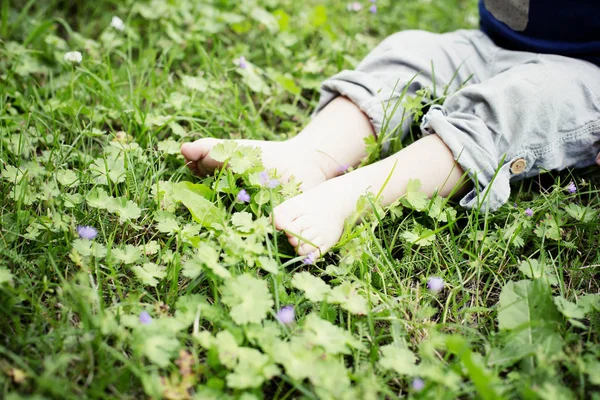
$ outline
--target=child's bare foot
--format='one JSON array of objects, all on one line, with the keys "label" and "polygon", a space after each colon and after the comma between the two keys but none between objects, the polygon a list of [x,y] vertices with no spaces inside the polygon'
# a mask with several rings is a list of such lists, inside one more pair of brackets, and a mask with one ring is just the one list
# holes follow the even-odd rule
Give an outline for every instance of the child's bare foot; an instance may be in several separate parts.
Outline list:
[{"label": "child's bare foot", "polygon": [[[262,160],[266,169],[276,169],[278,174],[285,180],[290,179],[293,175],[301,184],[300,188],[304,191],[314,187],[328,179],[337,175],[338,166],[330,157],[310,147],[297,142],[293,139],[283,142],[273,142],[253,140],[237,140],[238,145],[256,147],[262,149]],[[211,174],[222,165],[210,157],[210,150],[217,144],[222,142],[222,140],[211,138],[206,138],[182,145],[181,151],[185,158],[188,166],[194,173],[203,176]]]},{"label": "child's bare foot", "polygon": [[455,162],[452,153],[437,135],[430,135],[419,140],[392,156],[371,165],[358,169],[347,174],[327,181],[310,190],[284,202],[273,209],[275,227],[286,232],[290,244],[296,248],[299,255],[307,255],[319,250],[322,255],[338,242],[343,232],[345,219],[355,211],[356,203],[360,196],[369,192],[380,195],[382,204],[388,205],[405,194],[410,179],[419,179],[422,184],[421,190],[430,196],[439,189],[440,196],[449,196],[463,179],[464,172]]},{"label": "child's bare foot", "polygon": [[338,242],[342,234],[345,220],[355,209],[358,198],[365,193],[366,187],[353,184],[353,176],[358,170],[347,175],[329,180],[310,190],[288,200],[273,209],[275,227],[286,232],[289,242],[297,251],[298,255],[307,255],[319,250],[315,255],[319,256],[325,253]]}]

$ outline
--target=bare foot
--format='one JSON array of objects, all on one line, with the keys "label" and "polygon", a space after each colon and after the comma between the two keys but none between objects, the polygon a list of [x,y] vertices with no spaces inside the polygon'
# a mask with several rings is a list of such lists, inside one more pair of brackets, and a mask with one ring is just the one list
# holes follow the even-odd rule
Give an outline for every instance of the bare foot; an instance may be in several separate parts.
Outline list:
[{"label": "bare foot", "polygon": [[289,242],[296,250],[299,255],[308,255],[314,252],[317,257],[325,253],[338,242],[343,232],[345,219],[355,210],[357,199],[364,193],[365,187],[361,185],[353,185],[351,177],[354,173],[335,178],[327,181],[310,190],[288,200],[274,208],[273,216],[276,229],[285,231]]},{"label": "bare foot", "polygon": [[[273,213],[275,227],[286,232],[290,244],[296,248],[299,255],[307,255],[319,250],[321,256],[338,242],[343,232],[345,219],[356,210],[356,203],[360,196],[369,192],[380,195],[380,200],[383,205],[388,205],[405,194],[410,179],[418,179],[422,185],[420,190],[430,196],[436,192],[443,197],[461,192],[456,190],[457,185],[463,181],[464,172],[456,163],[450,150],[437,135],[431,135],[417,141],[394,155],[375,163],[322,183],[316,187],[285,202],[274,208]],[[468,184],[461,187],[463,191],[470,187]]]},{"label": "bare foot", "polygon": [[[262,160],[266,169],[275,169],[284,181],[294,176],[297,181],[301,183],[300,188],[304,191],[314,187],[322,182],[339,174],[337,164],[328,156],[309,147],[296,142],[292,139],[284,142],[275,142],[252,140],[235,140],[238,144],[244,146],[257,147],[262,150]],[[188,167],[195,173],[202,176],[206,176],[212,174],[216,168],[220,167],[222,163],[216,161],[210,157],[210,150],[217,144],[223,141],[219,139],[205,138],[189,143],[182,144],[181,153],[185,156]]]}]

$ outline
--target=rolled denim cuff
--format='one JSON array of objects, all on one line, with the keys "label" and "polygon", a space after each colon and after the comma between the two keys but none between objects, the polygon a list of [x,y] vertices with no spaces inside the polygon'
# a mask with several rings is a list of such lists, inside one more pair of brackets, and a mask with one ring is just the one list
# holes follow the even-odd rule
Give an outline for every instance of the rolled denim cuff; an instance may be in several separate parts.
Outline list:
[{"label": "rolled denim cuff", "polygon": [[495,152],[496,147],[486,126],[476,116],[462,113],[454,113],[449,116],[445,108],[435,104],[424,117],[421,126],[422,134],[437,134],[451,151],[456,161],[467,174],[473,182],[473,189],[466,194],[460,201],[460,205],[469,209],[475,208],[485,211],[495,211],[508,201],[510,193],[510,164]]}]

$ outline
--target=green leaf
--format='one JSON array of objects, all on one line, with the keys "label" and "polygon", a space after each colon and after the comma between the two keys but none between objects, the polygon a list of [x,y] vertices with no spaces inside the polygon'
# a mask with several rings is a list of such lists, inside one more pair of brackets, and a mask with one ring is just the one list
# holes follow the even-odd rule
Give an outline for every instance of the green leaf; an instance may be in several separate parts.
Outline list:
[{"label": "green leaf", "polygon": [[194,279],[200,275],[204,267],[208,268],[210,270],[216,275],[224,279],[228,279],[231,278],[231,273],[219,262],[220,254],[213,246],[205,242],[200,242],[196,252],[184,265],[182,271],[183,276]]},{"label": "green leaf", "polygon": [[562,340],[558,332],[558,327],[561,322],[561,317],[553,301],[550,288],[544,281],[538,279],[533,281],[527,280],[516,282],[509,282],[502,288],[499,301],[498,326],[501,331],[508,331],[512,333],[507,337],[507,344],[505,353],[517,360],[540,349],[545,354],[549,356],[558,352],[562,349]]},{"label": "green leaf", "polygon": [[95,208],[112,210],[115,206],[115,198],[107,194],[105,190],[101,188],[97,187],[90,191],[86,197],[86,201],[89,206]]},{"label": "green leaf", "polygon": [[438,196],[430,204],[428,215],[433,219],[442,222],[447,222],[456,219],[457,212],[452,207],[448,207],[444,208],[444,202],[447,201],[443,198]]},{"label": "green leaf", "polygon": [[272,33],[278,32],[279,28],[279,24],[274,16],[270,13],[264,9],[259,7],[252,8],[252,10],[250,15],[252,19],[262,24]]},{"label": "green leaf", "polygon": [[205,92],[208,88],[208,84],[207,80],[202,77],[197,77],[186,75],[181,76],[182,83],[185,87],[196,91]]},{"label": "green leaf", "polygon": [[296,380],[301,381],[309,377],[319,361],[319,353],[313,349],[307,346],[306,341],[300,337],[293,337],[290,342],[276,341],[274,344],[272,354],[275,360],[284,366],[286,374]]},{"label": "green leaf", "polygon": [[589,376],[590,382],[594,385],[600,385],[600,360],[596,359],[589,353],[585,358],[585,371]]},{"label": "green leaf", "polygon": [[334,304],[340,304],[342,308],[353,314],[360,315],[366,315],[368,311],[368,304],[365,298],[359,295],[355,284],[345,280],[342,284],[333,288],[327,298],[327,302]]},{"label": "green leaf", "polygon": [[279,264],[274,260],[270,258],[263,256],[262,256],[258,258],[258,264],[260,267],[262,269],[273,274],[278,274],[279,272]]},{"label": "green leaf", "polygon": [[223,302],[230,307],[230,314],[232,318],[237,324],[256,323],[260,323],[268,314],[274,304],[266,282],[246,274],[227,280],[223,287]]},{"label": "green leaf", "polygon": [[232,224],[236,227],[238,231],[248,233],[252,231],[253,224],[252,215],[251,213],[243,211],[244,212],[239,212],[232,215],[231,220]]},{"label": "green leaf", "polygon": [[559,241],[561,238],[562,230],[560,226],[562,225],[562,220],[557,220],[551,216],[547,216],[547,218],[541,221],[538,226],[534,231],[534,232],[538,237],[543,238],[545,237],[552,240]]},{"label": "green leaf", "polygon": [[535,279],[541,279],[546,280],[549,284],[554,285],[558,285],[558,280],[555,273],[553,269],[540,262],[536,259],[526,259],[519,265],[518,269],[525,274],[528,278]]},{"label": "green leaf", "polygon": [[159,151],[166,154],[174,155],[178,155],[180,152],[181,144],[172,139],[169,139],[158,142],[157,147],[158,151]]},{"label": "green leaf", "polygon": [[574,203],[569,203],[564,209],[571,217],[577,220],[582,222],[587,223],[593,220],[596,216],[596,212],[592,208],[584,206],[580,206]]},{"label": "green leaf", "polygon": [[217,348],[220,363],[230,369],[233,369],[237,364],[239,346],[235,338],[229,331],[225,330],[217,333],[213,342],[213,346]]},{"label": "green leaf", "polygon": [[0,267],[0,285],[5,284],[5,283],[12,284],[14,276],[12,274],[10,270],[5,267]]},{"label": "green leaf", "polygon": [[205,227],[209,227],[214,223],[222,223],[224,219],[224,212],[213,204],[202,195],[200,193],[198,186],[188,182],[179,182],[173,186],[173,194],[176,200],[181,202],[187,207],[191,214],[193,219]]},{"label": "green leaf", "polygon": [[249,170],[256,167],[262,167],[262,162],[261,158],[262,154],[262,150],[257,147],[246,146],[242,146],[235,151],[229,161],[229,165],[232,171],[237,174],[241,174],[245,173]]},{"label": "green leaf", "polygon": [[165,233],[171,235],[181,230],[179,223],[178,223],[174,214],[163,210],[158,210],[156,213],[154,218],[157,223],[156,227],[160,232]]},{"label": "green leaf", "polygon": [[316,5],[318,6],[314,7],[311,13],[311,17],[310,19],[311,23],[314,28],[318,28],[325,25],[327,22],[328,17],[327,16],[327,8],[323,5]]},{"label": "green leaf", "polygon": [[578,300],[577,304],[583,309],[586,314],[594,310],[600,311],[600,294],[588,294],[581,296]]},{"label": "green leaf", "polygon": [[253,348],[243,347],[238,348],[238,363],[233,372],[227,375],[226,379],[229,387],[235,389],[247,389],[260,387],[265,381],[279,375],[280,371],[278,367],[273,362],[270,357]]},{"label": "green leaf", "polygon": [[558,296],[553,298],[554,302],[558,309],[566,318],[570,318],[581,319],[585,317],[585,310],[577,304],[571,302],[562,297],[563,296]]},{"label": "green leaf", "polygon": [[129,244],[121,249],[117,248],[113,249],[111,255],[116,259],[126,264],[131,264],[136,262],[141,256],[141,252],[139,248],[135,246]]},{"label": "green leaf", "polygon": [[213,147],[210,151],[210,157],[214,159],[214,160],[218,162],[223,163],[232,157],[235,152],[238,148],[237,142],[231,140],[227,140],[219,143]]},{"label": "green leaf", "polygon": [[416,366],[416,356],[409,350],[405,348],[400,348],[394,345],[387,345],[380,348],[382,355],[379,361],[380,366],[385,369],[392,370],[401,375],[406,375],[413,376],[417,373]]},{"label": "green leaf", "polygon": [[118,155],[118,153],[106,154],[106,158],[97,158],[89,168],[92,175],[97,183],[107,185],[109,178],[112,183],[120,183],[125,181],[126,177],[126,172],[124,164],[124,159]]},{"label": "green leaf", "polygon": [[77,175],[71,170],[57,170],[56,175],[57,179],[60,184],[69,187],[76,186],[80,183],[79,182]]},{"label": "green leaf", "polygon": [[410,179],[407,185],[406,190],[406,202],[416,210],[420,211],[425,209],[427,205],[428,201],[428,197],[426,193],[418,191],[421,186],[421,182],[417,179]]},{"label": "green leaf", "polygon": [[136,203],[130,200],[127,200],[123,198],[115,199],[114,207],[114,211],[119,217],[119,221],[122,225],[126,221],[138,219],[141,215],[141,210]]},{"label": "green leaf", "polygon": [[158,284],[159,280],[166,276],[166,270],[156,264],[152,263],[146,263],[141,266],[137,265],[131,268],[135,274],[141,282],[145,285],[154,287]]},{"label": "green leaf", "polygon": [[436,236],[431,229],[422,229],[420,233],[417,233],[412,231],[408,231],[404,232],[401,236],[408,242],[412,244],[416,244],[422,246],[429,246],[435,242]]},{"label": "green leaf", "polygon": [[137,348],[152,362],[160,367],[166,367],[169,365],[171,357],[173,357],[175,353],[180,347],[179,341],[175,338],[163,335],[149,335],[143,328],[136,336]]},{"label": "green leaf", "polygon": [[305,297],[312,302],[316,302],[323,301],[331,291],[330,286],[326,284],[323,280],[307,272],[295,273],[291,282],[292,286],[305,292]]},{"label": "green leaf", "polygon": [[495,388],[500,381],[491,371],[486,368],[485,363],[480,354],[472,352],[470,343],[464,337],[457,335],[447,336],[446,343],[448,350],[456,355],[460,360],[463,366],[478,392],[478,397],[487,400],[491,400],[504,399],[497,392]]},{"label": "green leaf", "polygon": [[271,95],[271,88],[263,78],[260,71],[258,71],[253,65],[249,65],[247,69],[238,70],[237,72],[241,75],[244,83],[253,91],[257,93],[261,93],[265,95]]},{"label": "green leaf", "polygon": [[290,93],[294,95],[299,95],[301,92],[301,88],[297,86],[293,78],[287,74],[285,75],[278,75],[275,80],[281,85],[281,87]]},{"label": "green leaf", "polygon": [[280,30],[283,31],[287,30],[289,26],[290,18],[289,14],[287,14],[284,10],[280,9],[277,10],[272,13],[278,22]]},{"label": "green leaf", "polygon": [[350,347],[360,348],[361,344],[353,337],[351,333],[327,321],[320,318],[314,313],[307,316],[303,325],[303,336],[310,345],[315,346],[321,346],[327,353],[334,354],[350,354]]}]

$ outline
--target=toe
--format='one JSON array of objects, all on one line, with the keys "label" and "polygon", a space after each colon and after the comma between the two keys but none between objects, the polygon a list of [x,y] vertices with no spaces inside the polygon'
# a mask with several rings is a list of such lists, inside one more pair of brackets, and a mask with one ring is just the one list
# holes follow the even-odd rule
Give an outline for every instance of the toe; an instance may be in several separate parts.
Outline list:
[{"label": "toe", "polygon": [[184,143],[181,148],[181,152],[187,160],[193,161],[197,161],[201,160],[208,155],[213,146],[219,142],[219,139],[207,138],[203,138],[190,143]]},{"label": "toe", "polygon": [[[320,247],[316,247],[311,244],[307,243],[303,243],[298,247],[297,252],[298,255],[303,256],[309,255],[311,253],[316,252],[314,256],[318,256],[321,252]],[[314,240],[311,240],[312,243],[317,244]]]},{"label": "toe", "polygon": [[292,247],[297,248],[299,244],[299,240],[298,238],[294,236],[288,235],[288,241]]},{"label": "toe", "polygon": [[275,226],[276,230],[285,230],[296,229],[299,227],[291,225],[297,220],[298,216],[299,216],[297,208],[293,206],[291,200],[288,200],[274,208],[271,217],[273,219]]}]

